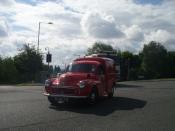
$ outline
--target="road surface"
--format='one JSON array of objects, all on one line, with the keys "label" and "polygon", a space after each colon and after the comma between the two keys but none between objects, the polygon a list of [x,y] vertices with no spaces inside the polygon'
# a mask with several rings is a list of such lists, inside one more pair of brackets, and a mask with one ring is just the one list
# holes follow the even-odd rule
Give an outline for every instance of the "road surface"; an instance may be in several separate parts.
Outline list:
[{"label": "road surface", "polygon": [[0,131],[44,131],[88,131],[175,131],[175,81],[171,80],[156,80],[154,81],[143,81],[121,82],[118,85],[115,91],[115,95],[113,99],[107,99],[100,101],[97,105],[93,106],[88,106],[84,103],[73,104],[56,107],[50,105],[46,97],[42,95],[43,87],[39,86],[18,86],[0,86]]}]

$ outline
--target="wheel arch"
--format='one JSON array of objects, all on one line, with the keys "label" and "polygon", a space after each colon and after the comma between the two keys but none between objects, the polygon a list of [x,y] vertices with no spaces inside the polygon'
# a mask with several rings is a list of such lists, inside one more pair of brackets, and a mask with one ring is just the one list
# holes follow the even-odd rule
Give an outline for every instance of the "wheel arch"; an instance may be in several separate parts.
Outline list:
[{"label": "wheel arch", "polygon": [[99,90],[97,84],[93,84],[92,87],[91,91],[96,91],[99,96]]}]

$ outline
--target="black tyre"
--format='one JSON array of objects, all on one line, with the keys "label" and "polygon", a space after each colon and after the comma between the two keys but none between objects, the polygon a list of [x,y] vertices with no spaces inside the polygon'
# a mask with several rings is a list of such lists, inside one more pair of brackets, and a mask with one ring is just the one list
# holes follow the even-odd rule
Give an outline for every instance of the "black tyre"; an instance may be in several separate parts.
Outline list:
[{"label": "black tyre", "polygon": [[99,98],[97,89],[93,89],[88,98],[88,103],[92,105],[96,104],[98,100],[98,96]]},{"label": "black tyre", "polygon": [[52,105],[57,106],[58,104],[58,102],[54,99],[56,98],[48,96],[48,100],[51,104]]},{"label": "black tyre", "polygon": [[115,86],[113,84],[111,92],[109,93],[108,94],[108,98],[112,98],[114,94]]}]

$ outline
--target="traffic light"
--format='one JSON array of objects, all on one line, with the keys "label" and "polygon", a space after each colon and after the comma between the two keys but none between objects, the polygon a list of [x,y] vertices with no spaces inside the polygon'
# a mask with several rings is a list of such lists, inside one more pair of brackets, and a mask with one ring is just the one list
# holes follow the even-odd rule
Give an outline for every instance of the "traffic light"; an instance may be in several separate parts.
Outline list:
[{"label": "traffic light", "polygon": [[52,61],[52,54],[48,53],[46,56],[46,62],[49,63]]}]

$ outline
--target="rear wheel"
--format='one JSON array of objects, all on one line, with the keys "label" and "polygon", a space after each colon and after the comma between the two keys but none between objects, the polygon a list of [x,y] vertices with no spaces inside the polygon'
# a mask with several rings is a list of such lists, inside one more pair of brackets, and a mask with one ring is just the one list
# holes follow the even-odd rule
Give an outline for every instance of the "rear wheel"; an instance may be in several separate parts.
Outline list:
[{"label": "rear wheel", "polygon": [[48,96],[48,100],[51,104],[55,106],[59,104],[58,103],[55,99],[54,97]]}]

